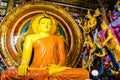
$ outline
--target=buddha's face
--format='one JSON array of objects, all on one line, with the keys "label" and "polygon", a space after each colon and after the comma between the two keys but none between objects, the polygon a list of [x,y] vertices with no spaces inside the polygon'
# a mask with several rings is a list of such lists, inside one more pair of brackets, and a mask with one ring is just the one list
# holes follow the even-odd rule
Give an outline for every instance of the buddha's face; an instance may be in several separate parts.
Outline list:
[{"label": "buddha's face", "polygon": [[50,33],[51,32],[52,24],[52,20],[48,18],[42,18],[39,23],[39,24],[38,28],[39,32],[43,32]]}]

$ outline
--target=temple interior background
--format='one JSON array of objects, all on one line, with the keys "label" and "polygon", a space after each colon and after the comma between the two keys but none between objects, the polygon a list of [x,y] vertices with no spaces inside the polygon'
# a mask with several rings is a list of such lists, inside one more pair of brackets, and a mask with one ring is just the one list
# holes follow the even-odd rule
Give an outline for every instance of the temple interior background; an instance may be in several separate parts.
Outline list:
[{"label": "temple interior background", "polygon": [[[16,7],[22,4],[28,3],[29,2],[33,2],[46,1],[51,2],[55,4],[59,5],[63,7],[65,7],[65,9],[69,11],[77,20],[77,18],[79,19],[80,17],[84,17],[86,14],[88,9],[90,9],[92,12],[96,10],[95,9],[99,8],[100,6],[98,2],[100,0],[1,0],[0,9],[1,9],[0,13],[1,11],[1,20],[3,16],[4,17],[11,7],[12,8]],[[113,10],[114,6],[116,3],[116,1],[110,0],[105,0],[100,2],[105,5],[107,8],[107,10]]]},{"label": "temple interior background", "polygon": [[[119,14],[114,15],[117,16],[117,20],[120,16],[120,10],[115,11],[116,6],[115,6],[118,0],[0,0],[0,21],[2,24],[2,20],[3,21],[5,16],[9,13],[15,8],[20,6],[21,5],[29,3],[40,2],[42,2],[43,1],[52,3],[62,7],[71,14],[74,18],[77,24],[81,26],[80,27],[85,27],[85,23],[83,22],[89,21],[88,14],[88,10],[90,10],[91,15],[94,15],[96,10],[98,9],[100,10],[100,14],[99,15],[95,17],[97,22],[97,24],[90,28],[90,32],[85,31],[87,32],[86,33],[90,35],[93,41],[94,42],[89,42],[89,40],[84,34],[84,42],[87,41],[89,45],[89,51],[87,48],[85,44],[82,49],[80,57],[78,60],[76,67],[82,67],[86,68],[85,66],[89,66],[84,63],[84,61],[86,61],[88,59],[90,50],[92,51],[92,48],[93,50],[92,55],[92,62],[90,62],[91,69],[90,69],[87,67],[88,70],[90,70],[90,76],[91,74],[91,79],[96,80],[120,80],[120,68],[119,58],[117,62],[116,57],[111,56],[113,55],[112,54],[116,53],[119,55],[120,55],[120,46],[118,42],[117,45],[119,45],[118,51],[117,49],[115,53],[110,47],[110,52],[108,47],[113,46],[115,47],[115,45],[108,45],[106,51],[113,53],[110,55],[102,55],[102,52],[101,55],[96,55],[94,54],[102,51],[98,49],[96,50],[94,50],[93,47],[89,43],[91,43],[95,45],[96,46],[98,42],[95,41],[94,36],[97,34],[94,34],[102,30],[100,27],[101,23],[101,15],[102,17],[108,25],[112,25],[109,23],[111,23],[115,20],[111,21],[110,20],[110,15],[112,16],[110,12],[111,11],[115,10],[114,12]],[[0,74],[2,74],[2,70],[3,71],[8,68],[2,59],[2,52],[0,52],[1,53],[0,60]],[[117,26],[117,30],[119,31],[115,33],[118,34],[116,37],[120,37],[120,31],[120,26]],[[91,73],[92,72],[91,70],[97,70],[99,73],[100,74],[96,76],[97,73]],[[0,32],[2,35],[2,28],[0,28]],[[116,24],[119,24],[120,22],[118,19],[119,22],[114,23]],[[119,3],[117,8],[119,7],[120,3]],[[83,34],[85,29],[83,28]],[[82,23],[81,22],[80,24],[81,20],[83,20]],[[106,20],[105,18],[107,18],[107,22]],[[94,47],[95,49],[98,47]],[[120,38],[119,39],[118,41],[120,41]],[[108,43],[111,44],[111,42]],[[1,48],[1,44],[0,46]],[[88,51],[86,51],[87,49]],[[97,15],[97,12],[96,13]],[[92,25],[92,22],[91,23]]]}]

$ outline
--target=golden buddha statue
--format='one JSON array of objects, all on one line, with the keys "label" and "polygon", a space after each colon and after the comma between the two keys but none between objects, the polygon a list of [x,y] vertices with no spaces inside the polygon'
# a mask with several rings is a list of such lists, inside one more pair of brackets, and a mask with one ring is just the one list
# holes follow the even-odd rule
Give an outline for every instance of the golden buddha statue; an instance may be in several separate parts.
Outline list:
[{"label": "golden buddha statue", "polygon": [[[89,79],[89,73],[86,69],[82,68],[75,68],[67,67],[66,64],[66,53],[64,47],[64,41],[63,37],[62,37],[55,35],[54,35],[57,29],[57,24],[55,20],[52,16],[46,14],[42,14],[34,18],[31,24],[31,26],[33,33],[26,36],[25,40],[23,44],[23,49],[21,62],[18,68],[12,67],[11,67],[7,70],[2,73],[1,80],[13,80],[17,79],[22,80],[28,80],[32,79],[37,80],[82,80]],[[34,48],[34,52],[32,52],[33,50]],[[31,61],[32,59],[32,63]]]}]

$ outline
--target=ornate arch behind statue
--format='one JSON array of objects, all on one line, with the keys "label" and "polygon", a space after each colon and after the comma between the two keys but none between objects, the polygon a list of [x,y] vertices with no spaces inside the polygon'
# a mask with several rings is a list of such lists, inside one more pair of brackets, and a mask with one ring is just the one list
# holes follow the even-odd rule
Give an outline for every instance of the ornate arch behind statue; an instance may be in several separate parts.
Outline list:
[{"label": "ornate arch behind statue", "polygon": [[67,61],[67,65],[69,66],[73,66],[77,65],[77,60],[78,60],[80,56],[81,50],[83,39],[81,31],[79,27],[72,16],[65,10],[59,6],[56,5],[49,2],[42,2],[38,3],[30,3],[22,5],[16,8],[9,12],[2,22],[0,28],[2,28],[1,43],[2,53],[1,55],[3,59],[7,66],[17,66],[19,64],[20,54],[19,50],[17,50],[18,45],[16,43],[19,38],[22,34],[26,32],[30,24],[31,18],[35,16],[43,13],[44,12],[52,16],[56,19],[59,24],[59,31],[61,35],[65,38],[66,43]]}]

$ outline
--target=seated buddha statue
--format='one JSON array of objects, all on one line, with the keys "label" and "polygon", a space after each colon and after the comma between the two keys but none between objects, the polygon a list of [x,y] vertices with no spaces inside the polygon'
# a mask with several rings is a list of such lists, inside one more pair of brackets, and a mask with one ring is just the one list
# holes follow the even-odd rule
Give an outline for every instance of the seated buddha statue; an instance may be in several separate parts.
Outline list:
[{"label": "seated buddha statue", "polygon": [[[47,14],[41,14],[43,15],[39,15],[39,20],[37,20],[36,24],[35,25],[31,27],[33,31],[33,33],[26,36],[23,45],[23,50],[22,54],[21,61],[20,65],[17,67],[11,67],[4,71],[3,72],[1,76],[1,80],[82,80],[89,79],[89,73],[86,69],[82,68],[75,68],[67,67],[66,62],[66,54],[64,45],[64,41],[63,37],[56,35],[54,35],[57,29],[57,23],[53,17]],[[36,19],[38,19],[36,16],[35,20]]]}]

